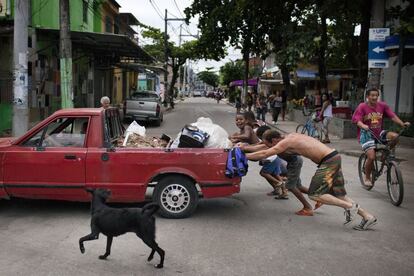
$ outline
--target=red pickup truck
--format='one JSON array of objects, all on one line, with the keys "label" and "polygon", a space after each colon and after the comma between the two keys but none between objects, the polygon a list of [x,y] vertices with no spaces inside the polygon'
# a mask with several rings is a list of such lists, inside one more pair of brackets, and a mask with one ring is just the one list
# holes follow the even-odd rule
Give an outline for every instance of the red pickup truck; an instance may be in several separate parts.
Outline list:
[{"label": "red pickup truck", "polygon": [[209,198],[228,196],[240,191],[240,178],[226,178],[225,173],[228,152],[222,149],[164,149],[116,147],[116,140],[125,132],[117,109],[75,108],[77,109],[64,109],[56,112],[19,138],[0,138],[0,198],[19,197],[23,198],[77,201],[89,201],[90,197],[84,188],[106,188],[112,191],[111,202],[143,202],[152,189],[152,199],[160,204],[160,214],[165,217],[174,218],[183,218],[191,215],[195,209],[200,197]]}]

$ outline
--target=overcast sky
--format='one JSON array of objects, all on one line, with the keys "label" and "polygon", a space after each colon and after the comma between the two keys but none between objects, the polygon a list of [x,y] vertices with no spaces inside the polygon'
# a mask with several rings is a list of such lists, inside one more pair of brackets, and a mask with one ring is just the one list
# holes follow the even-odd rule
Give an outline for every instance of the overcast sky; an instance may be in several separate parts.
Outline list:
[{"label": "overcast sky", "polygon": [[[184,15],[184,9],[192,4],[192,0],[124,0],[116,0],[121,6],[120,12],[130,12],[142,23],[158,28],[164,31],[164,21],[163,19],[166,8],[168,11],[168,18],[173,18],[177,17],[182,18]],[[226,62],[230,60],[235,60],[241,58],[240,52],[233,49],[229,49],[229,54],[225,59],[218,62],[211,60],[206,61],[202,60],[193,63],[193,68],[196,72],[204,70],[207,67],[213,67],[217,70]],[[180,25],[183,22],[177,21],[170,21],[170,25],[168,25],[168,33],[173,41],[178,45],[179,39]],[[193,18],[188,26],[184,24],[182,34],[186,35],[190,34],[197,34],[197,20]],[[182,37],[182,42],[185,41],[195,39],[190,37]],[[141,42],[146,43],[146,40]]]}]

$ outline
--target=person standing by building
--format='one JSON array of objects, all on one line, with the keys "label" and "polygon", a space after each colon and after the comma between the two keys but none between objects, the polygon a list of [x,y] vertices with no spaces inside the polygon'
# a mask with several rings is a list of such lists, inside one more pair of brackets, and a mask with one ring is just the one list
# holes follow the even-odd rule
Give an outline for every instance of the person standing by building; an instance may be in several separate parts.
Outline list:
[{"label": "person standing by building", "polygon": [[320,109],[322,105],[322,103],[320,91],[316,91],[314,97],[314,105],[315,109]]},{"label": "person standing by building", "polygon": [[250,90],[246,96],[246,102],[249,113],[252,109],[253,103],[253,98],[252,93]]},{"label": "person standing by building", "polygon": [[277,124],[278,118],[283,106],[283,100],[280,91],[276,91],[273,98],[272,105],[271,103],[272,108],[272,112],[273,124]]},{"label": "person standing by building", "polygon": [[330,143],[329,134],[329,124],[333,116],[332,109],[332,104],[327,93],[322,94],[322,107],[320,113],[319,112],[320,119],[322,122],[322,131],[324,134],[324,138],[322,142],[325,143]]},{"label": "person standing by building", "polygon": [[262,121],[265,122],[265,116],[267,112],[267,100],[263,92],[261,92],[258,97],[256,102],[257,114],[257,118]]},{"label": "person standing by building", "polygon": [[101,105],[102,108],[105,109],[109,108],[110,106],[110,98],[106,96],[103,96],[100,101]]},{"label": "person standing by building", "polygon": [[282,120],[285,121],[285,117],[287,110],[287,98],[288,96],[286,90],[282,90],[281,96],[282,98],[282,105],[281,110]]}]

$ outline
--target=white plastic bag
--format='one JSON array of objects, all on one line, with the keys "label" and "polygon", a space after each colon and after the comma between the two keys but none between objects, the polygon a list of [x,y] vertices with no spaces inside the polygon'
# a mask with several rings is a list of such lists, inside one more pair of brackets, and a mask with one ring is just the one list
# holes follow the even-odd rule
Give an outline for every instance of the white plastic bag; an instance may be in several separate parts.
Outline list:
[{"label": "white plastic bag", "polygon": [[128,127],[125,132],[125,138],[123,144],[123,146],[126,146],[128,139],[131,133],[134,133],[139,135],[145,137],[146,130],[144,126],[139,125],[136,121],[133,121]]},{"label": "white plastic bag", "polygon": [[209,137],[205,145],[205,148],[229,148],[233,147],[231,142],[228,138],[229,135],[225,129],[218,125],[213,123],[213,121],[209,118],[201,117],[199,118],[198,118],[196,122],[191,124],[192,125],[197,127],[201,130],[209,134]]}]

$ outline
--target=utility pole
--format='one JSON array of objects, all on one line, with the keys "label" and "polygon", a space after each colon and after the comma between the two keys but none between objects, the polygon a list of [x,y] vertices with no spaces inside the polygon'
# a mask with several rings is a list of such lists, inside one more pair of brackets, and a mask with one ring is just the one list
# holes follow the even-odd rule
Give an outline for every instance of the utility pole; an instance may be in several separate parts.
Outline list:
[{"label": "utility pole", "polygon": [[165,99],[169,100],[166,102],[170,101],[170,105],[172,106],[171,101],[173,101],[173,95],[169,95],[168,84],[168,35],[167,36],[168,29],[167,27],[168,21],[184,21],[187,19],[183,18],[167,18],[167,13],[168,13],[167,9],[165,9],[164,26],[164,51],[165,59],[164,70],[165,68],[164,79]]},{"label": "utility pole", "polygon": [[[181,70],[179,71],[180,83],[180,91],[182,91],[182,86],[184,87],[184,91],[186,91],[186,86],[185,84],[186,80],[187,60],[185,63],[184,74],[184,76],[182,80],[181,77]],[[189,33],[188,35],[183,35],[182,32],[182,23],[180,26],[179,42],[179,46],[181,46],[181,38],[184,37],[190,37],[199,38],[199,34],[197,32],[197,35],[193,35]],[[183,84],[181,87],[181,83]],[[188,76],[188,71],[187,74]]]},{"label": "utility pole", "polygon": [[12,135],[16,137],[20,136],[28,130],[29,126],[28,91],[28,22],[29,0],[15,0],[14,5],[14,52],[13,56],[14,64],[14,70],[13,95],[14,99],[13,104]]},{"label": "utility pole", "polygon": [[167,9],[165,9],[165,15],[164,19],[165,23],[164,36],[164,54],[165,62],[164,67],[165,71],[164,72],[164,101],[167,103],[172,100],[170,97],[168,90],[168,55],[167,51],[168,47],[167,42],[168,44],[167,25],[168,21],[167,20]]},{"label": "utility pole", "polygon": [[[374,0],[372,1],[371,12],[372,15],[371,20],[371,28],[380,28],[384,27],[384,19],[385,1],[383,0]],[[380,85],[382,70],[381,68],[370,68],[368,72],[368,83],[367,88],[375,88],[380,89]]]},{"label": "utility pole", "polygon": [[69,0],[60,0],[59,6],[60,12],[60,55],[61,97],[61,108],[73,108],[73,98],[72,67],[72,48],[70,32],[70,25]]},{"label": "utility pole", "polygon": [[[179,74],[179,78],[180,92],[181,96],[183,95],[182,86],[183,82],[181,74],[181,69],[180,67],[178,72]],[[180,24],[179,42],[179,47],[181,47],[181,43],[182,31],[182,24]]]},{"label": "utility pole", "polygon": [[184,92],[186,92],[186,83],[187,67],[187,60],[186,60],[183,70],[184,71],[183,74],[184,74],[183,79],[183,84]]}]

